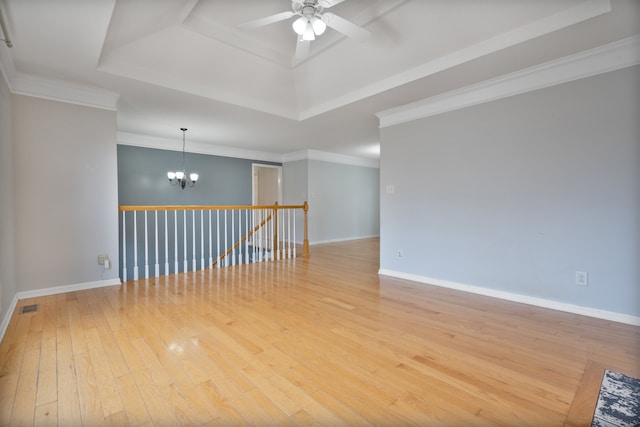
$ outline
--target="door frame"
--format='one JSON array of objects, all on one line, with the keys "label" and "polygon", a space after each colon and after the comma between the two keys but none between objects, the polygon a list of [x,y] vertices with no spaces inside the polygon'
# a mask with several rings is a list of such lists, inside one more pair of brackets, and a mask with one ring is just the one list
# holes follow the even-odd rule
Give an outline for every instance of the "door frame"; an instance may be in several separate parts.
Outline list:
[{"label": "door frame", "polygon": [[258,168],[270,168],[277,169],[278,172],[277,177],[277,198],[278,204],[282,204],[283,193],[282,188],[282,166],[256,163],[252,163],[252,205],[257,205],[258,196],[259,196],[257,177],[258,175]]}]

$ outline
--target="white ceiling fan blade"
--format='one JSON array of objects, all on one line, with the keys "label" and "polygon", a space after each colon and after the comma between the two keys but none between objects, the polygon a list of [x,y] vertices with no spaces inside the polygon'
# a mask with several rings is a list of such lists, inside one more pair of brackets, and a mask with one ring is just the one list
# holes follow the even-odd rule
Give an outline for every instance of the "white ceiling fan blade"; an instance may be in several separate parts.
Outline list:
[{"label": "white ceiling fan blade", "polygon": [[281,13],[262,18],[255,20],[246,22],[238,25],[239,28],[244,29],[253,29],[271,24],[277,22],[288,19],[296,14],[292,11],[287,11]]},{"label": "white ceiling fan blade", "polygon": [[322,21],[328,26],[348,36],[356,39],[359,41],[363,41],[367,39],[371,34],[370,32],[355,24],[339,16],[329,12],[322,15]]},{"label": "white ceiling fan blade", "polygon": [[343,2],[344,0],[320,0],[318,4],[324,8],[329,8]]},{"label": "white ceiling fan blade", "polygon": [[295,58],[300,60],[306,58],[308,55],[310,50],[310,46],[311,42],[309,41],[303,40],[300,36],[299,38],[298,36],[296,45]]}]

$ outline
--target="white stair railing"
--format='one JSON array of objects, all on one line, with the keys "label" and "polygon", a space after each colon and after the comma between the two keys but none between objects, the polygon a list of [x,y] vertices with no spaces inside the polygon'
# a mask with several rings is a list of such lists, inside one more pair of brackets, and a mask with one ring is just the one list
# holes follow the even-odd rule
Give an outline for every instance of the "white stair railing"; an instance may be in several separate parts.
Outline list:
[{"label": "white stair railing", "polygon": [[[266,261],[273,261],[296,257],[296,229],[303,223],[303,257],[309,257],[307,222],[308,203],[300,205],[244,206],[120,206],[121,248],[121,281],[138,280],[142,270],[145,278],[189,271],[189,259],[193,271]],[[139,264],[139,258],[144,260],[143,270]]]}]

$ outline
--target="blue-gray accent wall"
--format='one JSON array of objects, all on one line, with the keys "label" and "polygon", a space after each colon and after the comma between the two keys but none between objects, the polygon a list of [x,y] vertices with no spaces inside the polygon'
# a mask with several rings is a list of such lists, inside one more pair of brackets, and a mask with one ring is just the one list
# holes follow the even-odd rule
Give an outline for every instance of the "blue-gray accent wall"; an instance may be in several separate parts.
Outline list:
[{"label": "blue-gray accent wall", "polygon": [[186,172],[198,172],[199,180],[193,188],[181,189],[170,185],[167,178],[167,172],[171,170],[176,171],[182,167],[182,152],[124,145],[118,145],[117,153],[118,169],[118,192],[120,205],[250,205],[252,194],[252,163],[258,163],[272,165],[282,165],[277,163],[193,153],[185,153]]},{"label": "blue-gray accent wall", "polygon": [[[195,187],[183,189],[170,185],[166,174],[170,170],[179,170],[182,164],[182,152],[124,145],[118,145],[117,150],[118,176],[118,198],[120,206],[133,205],[139,206],[174,205],[252,205],[252,164],[281,165],[277,163],[193,153],[185,153],[186,173],[195,172],[200,175]],[[164,213],[158,212],[159,244],[162,249],[159,254],[160,274],[164,274]],[[179,271],[183,271],[183,212],[178,212]],[[133,271],[133,244],[128,242],[126,265],[122,258],[122,244],[120,240],[120,266],[127,265],[129,280]],[[187,246],[189,269],[194,255],[190,252],[192,248],[192,219],[191,212],[187,212]],[[138,241],[143,243],[144,229],[144,215],[138,215],[137,222]],[[173,229],[173,216],[176,212],[168,212],[169,244],[172,249],[174,240]],[[147,218],[149,230],[154,230],[155,222],[155,213],[150,211]],[[141,278],[144,273],[142,266],[144,255],[138,248],[138,262]],[[154,276],[155,252],[151,249],[150,275]],[[196,211],[196,235],[198,240],[200,234],[199,217],[201,211]],[[201,256],[199,240],[196,244],[195,258],[199,263]],[[132,236],[134,223],[127,221],[127,235]],[[208,236],[208,213],[205,211],[205,236]],[[120,239],[122,239],[122,214],[120,214]],[[231,218],[228,218],[228,229],[230,235]],[[205,260],[210,256],[205,247]],[[172,258],[170,272],[174,274]],[[150,247],[154,249],[154,242],[150,242]],[[122,266],[119,274],[122,279]],[[214,227],[213,239],[216,239]]]}]

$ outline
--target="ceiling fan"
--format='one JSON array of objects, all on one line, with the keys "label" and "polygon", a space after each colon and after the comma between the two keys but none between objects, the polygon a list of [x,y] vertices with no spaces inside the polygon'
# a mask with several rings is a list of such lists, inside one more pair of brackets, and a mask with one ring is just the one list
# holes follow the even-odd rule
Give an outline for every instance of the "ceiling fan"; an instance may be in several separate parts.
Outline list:
[{"label": "ceiling fan", "polygon": [[292,26],[297,35],[297,39],[295,59],[303,59],[308,55],[311,41],[315,40],[315,37],[323,34],[327,26],[347,36],[352,37],[360,41],[364,40],[370,36],[370,32],[359,26],[331,12],[325,12],[325,10],[346,0],[292,0],[292,10],[283,12],[273,15],[240,24],[238,28],[247,29],[253,29],[288,19],[295,16],[299,17],[293,22]]}]

